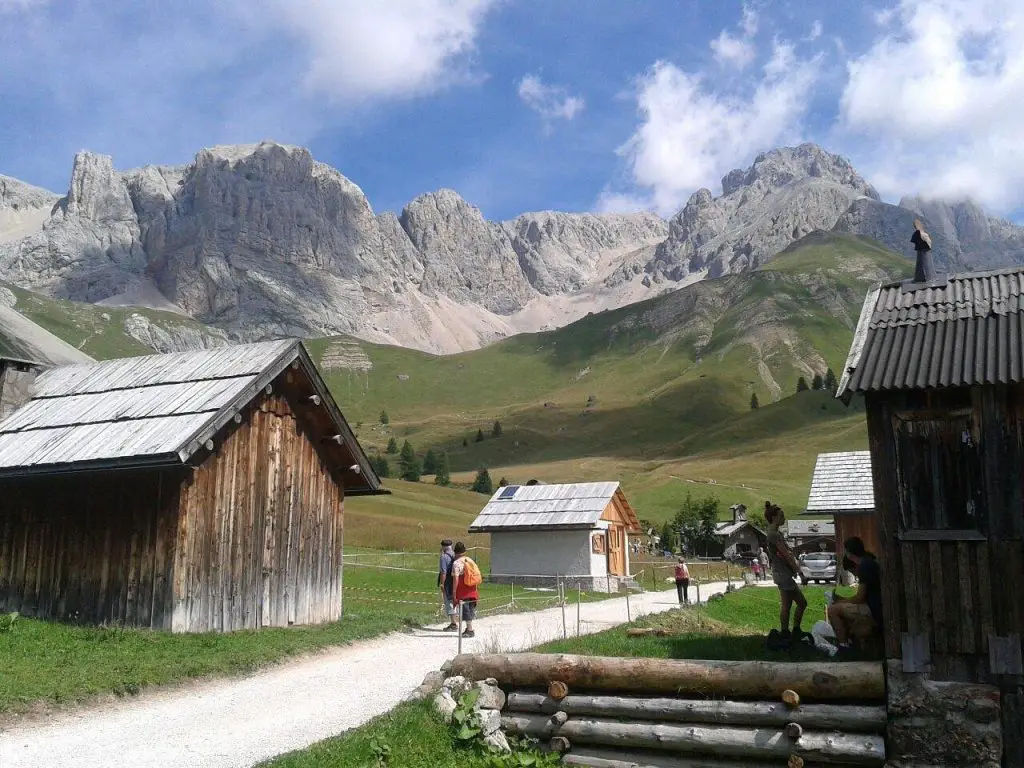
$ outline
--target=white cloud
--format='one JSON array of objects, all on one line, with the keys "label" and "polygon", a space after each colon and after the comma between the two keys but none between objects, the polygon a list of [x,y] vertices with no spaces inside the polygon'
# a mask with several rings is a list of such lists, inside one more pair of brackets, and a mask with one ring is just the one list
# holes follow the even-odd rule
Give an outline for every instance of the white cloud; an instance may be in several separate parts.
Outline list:
[{"label": "white cloud", "polygon": [[710,44],[714,57],[720,64],[734,66],[739,69],[743,69],[751,63],[755,56],[754,45],[748,40],[731,36],[727,30],[722,30],[718,38],[712,40]]},{"label": "white cloud", "polygon": [[[688,73],[671,63],[659,62],[640,80],[636,96],[643,123],[619,151],[628,161],[632,182],[648,200],[647,206],[664,215],[674,214],[696,188],[709,187],[718,190],[721,177],[759,152],[800,138],[802,121],[808,101],[807,94],[815,79],[817,60],[797,60],[791,46],[776,42],[771,60],[765,65],[762,77],[751,92],[742,90],[727,92],[713,89],[700,73]],[[621,200],[623,193],[604,195],[609,199]]]},{"label": "white cloud", "polygon": [[585,103],[582,97],[572,96],[562,87],[544,84],[538,76],[528,75],[522,78],[518,85],[518,95],[524,103],[543,117],[547,121],[558,119],[571,120],[584,109]]},{"label": "white cloud", "polygon": [[812,24],[811,30],[805,40],[809,42],[812,42],[820,38],[823,33],[823,23],[819,20],[815,20]]},{"label": "white cloud", "polygon": [[759,16],[758,12],[744,3],[742,15],[741,26],[746,37],[753,37],[757,32],[759,24]]},{"label": "white cloud", "polygon": [[884,195],[912,191],[937,196],[970,196],[991,207],[1004,212],[1024,206],[1024,144],[1020,140],[1020,126],[1024,120],[1024,5],[1017,0],[905,0],[895,11],[899,16],[866,53],[849,63],[849,79],[840,101],[841,132],[871,142],[870,161],[864,166]]},{"label": "white cloud", "polygon": [[0,0],[0,15],[7,13],[15,13],[24,12],[40,8],[48,4],[48,0]]},{"label": "white cloud", "polygon": [[391,0],[387,2],[368,2],[364,0],[264,0],[274,8],[276,17],[303,45],[308,61],[306,84],[315,91],[339,98],[386,97],[405,97],[432,92],[469,76],[468,60],[474,51],[480,25],[497,0]]}]

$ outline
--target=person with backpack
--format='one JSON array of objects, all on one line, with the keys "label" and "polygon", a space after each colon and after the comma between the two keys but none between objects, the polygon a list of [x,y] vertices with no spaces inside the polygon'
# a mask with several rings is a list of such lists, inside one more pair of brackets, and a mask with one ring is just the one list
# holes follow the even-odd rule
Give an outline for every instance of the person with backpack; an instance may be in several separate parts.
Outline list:
[{"label": "person with backpack", "polygon": [[462,618],[466,626],[463,632],[463,637],[471,638],[475,636],[473,627],[479,596],[478,587],[482,581],[482,575],[477,564],[466,555],[466,548],[464,543],[460,541],[454,545],[453,551],[455,559],[452,568],[455,604],[457,611],[461,605]]},{"label": "person with backpack", "polygon": [[441,552],[439,560],[438,587],[440,591],[444,612],[451,622],[443,631],[457,631],[458,627],[456,610],[454,604],[452,569],[454,558],[451,539],[441,540]]}]

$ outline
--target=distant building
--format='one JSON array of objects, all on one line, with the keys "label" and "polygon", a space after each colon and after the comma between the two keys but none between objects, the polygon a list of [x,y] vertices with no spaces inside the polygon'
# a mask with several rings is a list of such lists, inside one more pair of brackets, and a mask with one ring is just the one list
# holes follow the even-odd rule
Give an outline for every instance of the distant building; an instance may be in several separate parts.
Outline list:
[{"label": "distant building", "polygon": [[816,461],[805,515],[832,515],[835,537],[835,550],[841,567],[843,553],[843,543],[849,538],[855,536],[860,537],[868,550],[879,555],[878,524],[875,507],[870,451],[854,451],[819,454]]},{"label": "distant building", "polygon": [[786,521],[783,530],[785,538],[792,552],[797,555],[815,552],[833,552],[836,548],[835,524],[831,521],[825,520],[801,520],[791,519]]},{"label": "distant building", "polygon": [[746,519],[746,507],[740,503],[729,507],[733,520],[716,523],[715,533],[715,543],[702,552],[692,553],[698,555],[731,559],[745,555],[750,556],[756,555],[759,549],[767,546],[767,537],[766,533]]},{"label": "distant building", "polygon": [[340,618],[344,495],[378,492],[380,482],[300,341],[273,342],[71,365],[43,370],[20,363],[0,365],[0,402],[14,411],[0,426],[0,609],[30,616],[86,623],[109,623],[185,632],[223,631],[326,622]]},{"label": "distant building", "polygon": [[637,518],[618,482],[568,484],[540,484],[532,486],[508,486],[498,489],[469,528],[471,533],[489,533],[491,537],[491,581],[553,586],[557,577],[567,577],[571,584],[580,584],[584,589],[617,591],[620,583],[629,580],[630,564],[628,534],[642,532]]}]

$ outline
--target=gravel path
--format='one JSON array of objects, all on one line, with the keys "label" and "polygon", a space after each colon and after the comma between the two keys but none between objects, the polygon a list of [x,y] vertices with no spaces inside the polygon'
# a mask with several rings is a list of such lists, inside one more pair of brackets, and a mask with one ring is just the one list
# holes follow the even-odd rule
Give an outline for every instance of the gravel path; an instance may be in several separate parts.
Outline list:
[{"label": "gravel path", "polygon": [[[0,768],[109,768],[116,765],[137,768],[248,768],[265,759],[306,746],[362,724],[400,704],[422,681],[423,677],[456,654],[457,637],[425,628],[409,634],[397,633],[339,648],[306,660],[278,666],[242,679],[212,681],[176,690],[155,690],[128,701],[60,714],[42,722],[21,726],[0,734]],[[463,641],[463,652],[517,652],[562,636],[562,609],[488,617],[476,623],[476,638]],[[582,635],[596,632],[627,622],[625,597],[581,605]],[[629,599],[632,618],[677,608],[674,590],[633,595]],[[564,609],[570,637],[576,630],[576,605]],[[701,598],[725,591],[725,582],[703,586]]]}]

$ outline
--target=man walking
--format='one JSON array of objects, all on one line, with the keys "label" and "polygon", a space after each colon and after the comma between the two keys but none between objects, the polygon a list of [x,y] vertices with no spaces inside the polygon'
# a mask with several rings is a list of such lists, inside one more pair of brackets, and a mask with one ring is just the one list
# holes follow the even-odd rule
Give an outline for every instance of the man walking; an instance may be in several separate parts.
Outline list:
[{"label": "man walking", "polygon": [[449,617],[450,623],[443,631],[457,631],[458,626],[455,607],[452,569],[454,558],[451,539],[441,540],[441,552],[439,560],[438,585],[441,595],[444,613]]},{"label": "man walking", "polygon": [[767,553],[763,547],[759,549],[758,558],[760,565],[761,579],[766,579],[769,569],[769,558]]},{"label": "man walking", "polygon": [[475,636],[473,628],[479,596],[478,587],[483,580],[478,566],[473,560],[466,555],[466,546],[460,541],[454,545],[453,552],[455,559],[452,566],[455,604],[457,610],[461,610],[465,629],[463,633],[463,637],[471,638]]}]

